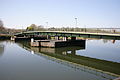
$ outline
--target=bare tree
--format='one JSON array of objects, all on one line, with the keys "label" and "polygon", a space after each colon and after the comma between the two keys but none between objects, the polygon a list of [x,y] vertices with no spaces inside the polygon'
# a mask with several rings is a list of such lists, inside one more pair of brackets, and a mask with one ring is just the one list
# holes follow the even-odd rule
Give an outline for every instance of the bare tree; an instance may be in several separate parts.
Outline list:
[{"label": "bare tree", "polygon": [[4,21],[0,20],[0,27],[3,27],[3,22]]},{"label": "bare tree", "polygon": [[5,29],[3,23],[2,19],[1,21],[0,19],[0,32],[3,32]]}]

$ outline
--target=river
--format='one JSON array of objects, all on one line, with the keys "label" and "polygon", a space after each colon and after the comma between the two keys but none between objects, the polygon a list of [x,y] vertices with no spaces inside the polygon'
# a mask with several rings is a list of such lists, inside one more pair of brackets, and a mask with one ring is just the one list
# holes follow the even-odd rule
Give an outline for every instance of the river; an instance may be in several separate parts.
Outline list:
[{"label": "river", "polygon": [[29,42],[16,42],[7,40],[5,41],[0,41],[0,80],[111,80],[118,77],[120,74],[120,40],[116,40],[98,39],[87,39],[84,48],[83,46],[75,47],[52,48],[46,48],[30,47],[28,43]]}]

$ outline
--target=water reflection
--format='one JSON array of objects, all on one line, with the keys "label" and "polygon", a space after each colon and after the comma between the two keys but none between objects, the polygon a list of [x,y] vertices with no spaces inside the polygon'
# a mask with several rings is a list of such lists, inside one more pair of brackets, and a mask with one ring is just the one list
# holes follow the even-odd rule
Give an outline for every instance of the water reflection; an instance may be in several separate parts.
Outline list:
[{"label": "water reflection", "polygon": [[[112,80],[117,77],[115,76],[117,75],[110,74],[110,73],[114,73],[120,75],[120,69],[119,71],[120,63],[118,63],[102,60],[97,59],[93,58],[89,58],[92,56],[87,57],[81,56],[82,50],[83,52],[84,55],[86,50],[89,51],[85,53],[87,53],[91,55],[89,50],[88,49],[88,47],[90,47],[90,49],[91,51],[96,50],[95,54],[92,55],[98,54],[96,55],[101,54],[102,50],[105,51],[106,49],[103,49],[104,48],[106,47],[105,45],[109,46],[109,47],[112,46],[112,48],[109,48],[107,47],[107,51],[108,50],[110,51],[114,50],[113,48],[115,48],[115,51],[112,52],[115,53],[120,52],[119,48],[117,52],[115,52],[117,50],[114,45],[117,44],[118,48],[119,41],[117,41],[117,39],[115,44],[112,44],[109,40],[106,45],[106,42],[105,44],[103,48],[103,44],[103,40],[89,40],[84,46],[72,47],[54,48],[43,48],[33,47],[29,46],[29,43],[24,41],[25,42],[17,43],[17,44],[12,42],[6,41],[5,41],[1,43],[5,45],[5,50],[2,57],[0,60],[0,75],[2,79],[0,79],[1,80],[9,79],[11,80],[18,79],[18,78],[22,80],[32,80],[35,78],[39,80],[49,80],[49,79],[54,80],[58,79],[62,80],[66,79],[67,80],[72,80],[76,79],[85,80]],[[113,58],[114,56],[110,54],[108,54],[107,57],[108,57],[111,55]],[[43,79],[40,77],[46,77],[47,79]],[[56,77],[55,79],[51,78],[49,77]],[[94,47],[92,47],[94,45],[96,46]],[[5,53],[9,53],[8,54],[4,54]],[[92,46],[87,46],[90,45],[92,45]],[[100,45],[102,48],[101,50]],[[102,53],[105,54],[106,52]],[[17,45],[18,43],[19,45],[19,46]],[[107,72],[109,72],[108,73],[104,73]],[[60,78],[63,77],[63,79]],[[78,54],[79,51],[79,56]],[[51,73],[52,71],[52,75]]]},{"label": "water reflection", "polygon": [[[61,63],[64,63],[66,61],[79,64],[82,65],[83,65],[97,69],[108,72],[120,75],[120,71],[119,67],[120,69],[120,65],[119,63],[107,61],[93,58],[83,56],[79,55],[76,54],[76,51],[79,50],[85,50],[85,45],[83,46],[77,47],[73,46],[75,47],[70,47],[54,48],[46,48],[30,47],[29,45],[25,45],[29,43],[20,43],[19,45],[24,48],[30,51],[31,51],[32,54],[36,54],[42,56],[40,55],[45,55],[50,56],[61,60],[65,60]],[[79,68],[75,66],[76,69]],[[62,61],[58,61],[59,63]],[[54,61],[56,61],[55,59]],[[67,64],[66,62],[65,64]],[[86,68],[85,70],[87,70]],[[96,72],[98,73],[100,72]],[[95,74],[97,75],[99,74]]]},{"label": "water reflection", "polygon": [[[63,48],[37,48],[38,50],[36,50],[36,48],[33,47],[31,47],[32,50],[36,51],[41,53],[54,54],[56,53],[56,54],[61,54],[61,55],[76,55],[76,52],[77,50],[82,50],[85,49],[85,47],[75,47],[75,46],[74,47],[63,47]],[[34,49],[35,49],[35,50]]]},{"label": "water reflection", "polygon": [[[48,56],[44,54],[40,54],[36,53],[36,54],[45,58],[48,60],[51,60],[57,63],[70,67],[76,70],[77,71],[78,70],[88,73],[95,75],[108,80],[112,80],[116,78],[117,77],[119,77],[115,75],[111,75],[102,71],[100,71],[94,68],[88,67],[83,65],[75,64],[77,63],[72,63],[68,61],[63,60],[65,59],[62,60],[55,57],[55,58]],[[34,51],[33,50],[33,52],[34,52]]]},{"label": "water reflection", "polygon": [[116,40],[111,40],[103,39],[103,43],[106,43],[110,42],[114,44]]},{"label": "water reflection", "polygon": [[87,40],[102,40],[104,42],[102,43],[106,43],[110,42],[114,44],[115,42],[116,44],[116,39],[117,41],[116,37],[111,37],[107,38],[109,37],[105,38],[101,38],[103,39],[97,37],[87,38],[89,37],[86,38],[82,37],[78,37],[78,39]]},{"label": "water reflection", "polygon": [[2,44],[0,44],[0,56],[2,56],[4,52],[4,45]]}]

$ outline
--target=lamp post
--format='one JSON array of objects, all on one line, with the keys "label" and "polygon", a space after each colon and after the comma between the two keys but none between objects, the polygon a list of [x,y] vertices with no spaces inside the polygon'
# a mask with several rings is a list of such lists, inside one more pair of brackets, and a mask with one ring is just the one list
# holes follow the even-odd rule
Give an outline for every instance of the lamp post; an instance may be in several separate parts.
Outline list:
[{"label": "lamp post", "polygon": [[75,18],[75,27],[74,31],[76,31],[77,25],[77,18]]},{"label": "lamp post", "polygon": [[76,28],[77,26],[77,18],[75,18],[75,23],[76,21],[75,26]]},{"label": "lamp post", "polygon": [[46,22],[46,31],[48,27],[48,22]]},{"label": "lamp post", "polygon": [[21,32],[22,34],[23,32],[23,26],[20,27],[22,27]]}]

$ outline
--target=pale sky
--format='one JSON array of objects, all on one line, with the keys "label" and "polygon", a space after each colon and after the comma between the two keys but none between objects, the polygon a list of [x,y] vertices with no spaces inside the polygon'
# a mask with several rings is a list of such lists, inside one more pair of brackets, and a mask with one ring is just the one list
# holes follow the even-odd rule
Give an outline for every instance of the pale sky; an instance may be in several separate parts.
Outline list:
[{"label": "pale sky", "polygon": [[4,22],[4,26],[10,28],[19,28],[21,29],[22,27],[25,28],[31,24],[42,25],[46,26],[47,25],[46,22],[48,22],[48,26],[51,27],[75,27],[75,18],[77,18],[77,26],[80,27],[108,27],[112,28],[115,27],[120,28],[120,0],[0,0],[0,19]]}]

